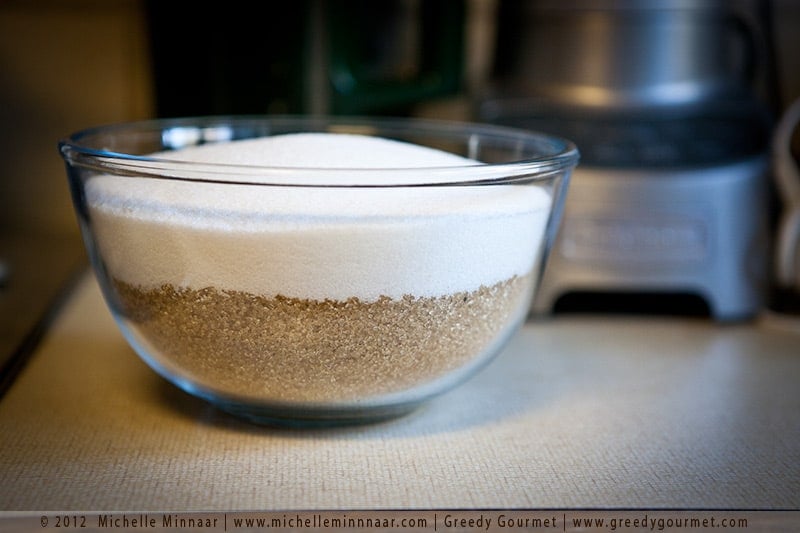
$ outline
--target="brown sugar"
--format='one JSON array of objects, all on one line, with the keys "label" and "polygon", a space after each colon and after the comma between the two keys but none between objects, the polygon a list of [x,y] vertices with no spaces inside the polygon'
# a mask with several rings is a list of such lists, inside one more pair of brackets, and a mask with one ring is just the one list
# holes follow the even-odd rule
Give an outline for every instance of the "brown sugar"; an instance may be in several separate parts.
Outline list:
[{"label": "brown sugar", "polygon": [[148,342],[163,365],[181,368],[181,374],[202,386],[218,392],[261,401],[313,404],[367,400],[429,383],[484,356],[498,338],[522,319],[530,299],[533,281],[531,274],[512,278],[477,290],[436,297],[405,296],[399,300],[383,297],[369,303],[353,297],[344,301],[303,299],[280,296],[268,297],[237,291],[223,291],[212,287],[199,290],[166,285],[148,290],[116,280],[114,284],[117,310]]}]

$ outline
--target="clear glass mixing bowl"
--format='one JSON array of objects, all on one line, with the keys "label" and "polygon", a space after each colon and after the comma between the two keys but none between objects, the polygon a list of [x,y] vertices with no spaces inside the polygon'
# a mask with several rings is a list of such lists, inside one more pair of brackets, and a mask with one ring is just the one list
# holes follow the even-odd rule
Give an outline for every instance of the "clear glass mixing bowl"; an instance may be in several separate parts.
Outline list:
[{"label": "clear glass mixing bowl", "polygon": [[[557,227],[570,173],[579,159],[573,143],[543,134],[485,125],[409,119],[281,117],[206,117],[147,121],[104,126],[76,133],[60,143],[81,231],[105,300],[129,344],[154,370],[179,387],[227,411],[263,423],[303,425],[363,422],[399,415],[463,381],[492,358],[525,319]],[[347,134],[396,140],[463,156],[469,161],[430,166],[410,158],[402,164],[359,166],[359,154],[352,154],[353,165],[320,165],[311,153],[298,153],[294,164],[279,166],[243,160],[186,161],[179,158],[185,148],[304,132]]]}]

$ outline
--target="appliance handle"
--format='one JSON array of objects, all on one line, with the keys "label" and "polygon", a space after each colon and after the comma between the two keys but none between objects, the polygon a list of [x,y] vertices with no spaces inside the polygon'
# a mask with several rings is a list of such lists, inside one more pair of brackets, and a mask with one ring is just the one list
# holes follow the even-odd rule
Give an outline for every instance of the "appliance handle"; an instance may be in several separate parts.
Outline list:
[{"label": "appliance handle", "polygon": [[776,256],[776,276],[779,284],[791,288],[800,288],[800,170],[793,156],[791,148],[793,134],[800,120],[800,97],[792,103],[778,122],[773,138],[772,155],[775,182],[782,202],[784,211],[778,229]]}]

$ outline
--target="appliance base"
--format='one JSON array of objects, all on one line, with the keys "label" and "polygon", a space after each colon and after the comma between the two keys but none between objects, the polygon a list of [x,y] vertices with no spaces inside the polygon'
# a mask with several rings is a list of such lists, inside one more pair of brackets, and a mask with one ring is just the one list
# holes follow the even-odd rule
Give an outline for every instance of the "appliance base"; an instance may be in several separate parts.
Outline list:
[{"label": "appliance base", "polygon": [[562,224],[531,311],[532,316],[552,313],[560,297],[576,292],[666,294],[695,294],[705,301],[712,317],[721,321],[741,320],[754,316],[763,306],[768,275],[767,156],[762,155],[712,166],[656,169],[579,167],[574,171],[565,205]]}]

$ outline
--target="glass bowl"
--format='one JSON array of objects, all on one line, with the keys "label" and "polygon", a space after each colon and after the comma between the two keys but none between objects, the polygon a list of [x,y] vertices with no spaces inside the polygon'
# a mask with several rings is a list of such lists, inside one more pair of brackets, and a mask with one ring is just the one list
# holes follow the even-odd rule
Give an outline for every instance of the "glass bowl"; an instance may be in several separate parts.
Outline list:
[{"label": "glass bowl", "polygon": [[[143,360],[173,384],[232,413],[265,424],[315,425],[365,422],[401,415],[466,379],[495,356],[526,317],[556,231],[571,170],[579,157],[572,142],[537,133],[485,125],[401,118],[205,117],[146,121],[103,126],[73,134],[60,143],[80,228],[104,298],[127,341]],[[357,154],[333,147],[338,162],[320,161],[316,150],[284,150],[273,165],[260,149],[241,157],[198,161],[180,154],[238,146],[299,133],[335,134],[327,138],[358,139]],[[379,147],[374,152],[366,140],[409,142],[415,151],[384,164]],[[414,157],[424,147],[461,157],[446,161]]]}]

